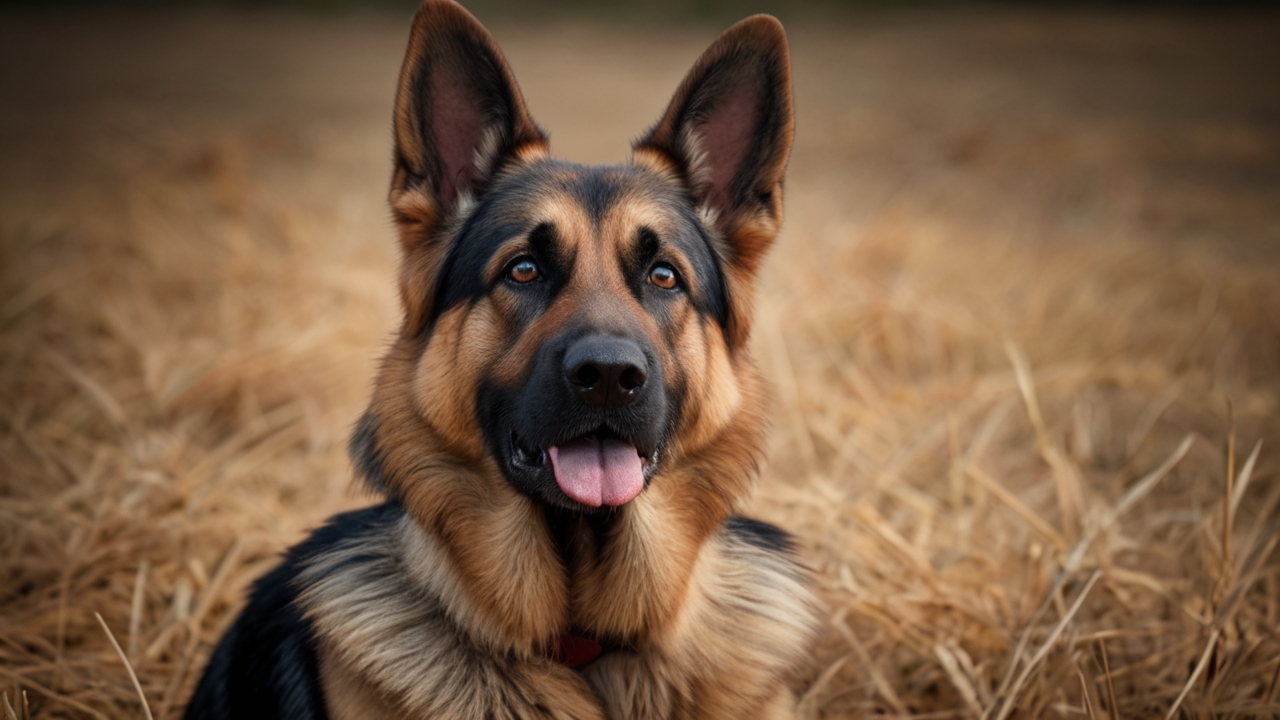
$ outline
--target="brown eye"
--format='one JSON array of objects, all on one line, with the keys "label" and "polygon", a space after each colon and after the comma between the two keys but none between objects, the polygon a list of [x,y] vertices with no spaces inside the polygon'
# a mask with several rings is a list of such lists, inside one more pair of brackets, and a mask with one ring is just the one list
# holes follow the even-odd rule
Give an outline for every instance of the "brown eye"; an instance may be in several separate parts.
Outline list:
[{"label": "brown eye", "polygon": [[677,283],[677,276],[674,269],[670,266],[666,264],[658,264],[651,269],[649,275],[649,281],[658,287],[664,289],[671,289],[675,287]]},{"label": "brown eye", "polygon": [[516,282],[521,283],[527,283],[538,278],[540,273],[537,265],[532,259],[526,258],[522,258],[513,263],[509,271],[509,277]]}]

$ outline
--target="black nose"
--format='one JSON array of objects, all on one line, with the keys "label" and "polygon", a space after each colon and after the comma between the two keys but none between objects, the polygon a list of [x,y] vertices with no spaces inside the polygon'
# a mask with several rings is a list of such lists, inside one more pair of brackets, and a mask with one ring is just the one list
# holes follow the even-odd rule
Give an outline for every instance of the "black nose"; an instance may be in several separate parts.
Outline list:
[{"label": "black nose", "polygon": [[606,408],[623,406],[634,402],[640,395],[647,378],[647,359],[638,345],[627,339],[604,336],[589,336],[575,342],[566,352],[564,366],[566,375],[571,387],[583,401],[593,406]]}]

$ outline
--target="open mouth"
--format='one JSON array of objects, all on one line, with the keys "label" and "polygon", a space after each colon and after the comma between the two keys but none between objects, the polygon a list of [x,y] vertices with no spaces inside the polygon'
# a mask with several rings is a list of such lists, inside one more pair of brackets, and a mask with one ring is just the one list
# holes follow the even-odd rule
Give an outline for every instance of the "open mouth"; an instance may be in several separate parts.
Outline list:
[{"label": "open mouth", "polygon": [[562,492],[571,499],[589,507],[620,506],[634,499],[644,488],[647,471],[651,469],[656,453],[644,454],[633,445],[606,428],[599,428],[593,432],[549,446],[545,449],[527,447],[513,432],[511,436],[512,462],[529,470],[550,471]]}]

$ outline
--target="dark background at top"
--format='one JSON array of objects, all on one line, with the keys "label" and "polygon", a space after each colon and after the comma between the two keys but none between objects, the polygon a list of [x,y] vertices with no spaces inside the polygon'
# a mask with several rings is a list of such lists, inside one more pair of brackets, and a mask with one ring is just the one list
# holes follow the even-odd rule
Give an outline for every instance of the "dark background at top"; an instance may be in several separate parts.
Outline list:
[{"label": "dark background at top", "polygon": [[[1060,8],[1164,9],[1203,12],[1245,9],[1280,9],[1280,4],[1273,0],[876,0],[651,0],[639,2],[619,2],[615,0],[470,0],[462,3],[484,21],[554,19],[584,19],[658,22],[725,21],[760,12],[772,13],[784,20],[827,19],[926,10],[969,10],[985,8],[1013,9]],[[418,5],[417,0],[2,0],[0,7],[23,9],[52,8],[144,8],[160,10],[200,7],[247,8],[293,8],[325,13],[380,11],[410,12]]]}]

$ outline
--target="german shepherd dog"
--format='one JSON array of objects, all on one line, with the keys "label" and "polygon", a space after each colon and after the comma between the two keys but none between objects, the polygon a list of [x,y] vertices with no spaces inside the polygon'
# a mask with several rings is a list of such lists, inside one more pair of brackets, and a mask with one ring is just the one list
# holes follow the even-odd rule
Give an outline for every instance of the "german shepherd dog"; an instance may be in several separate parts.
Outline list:
[{"label": "german shepherd dog", "polygon": [[186,712],[190,720],[424,718],[435,720],[776,719],[796,716],[791,684],[806,658],[816,627],[815,597],[787,533],[736,514],[752,487],[766,438],[762,385],[748,347],[754,279],[781,222],[783,177],[793,131],[788,50],[782,26],[769,16],[754,16],[731,27],[699,58],[656,125],[637,141],[629,164],[592,168],[554,160],[495,41],[477,20],[452,1],[426,0],[414,18],[394,108],[394,169],[389,196],[403,252],[398,281],[404,315],[351,444],[354,466],[385,503],[334,517],[255,584],[248,605],[218,646]]}]

